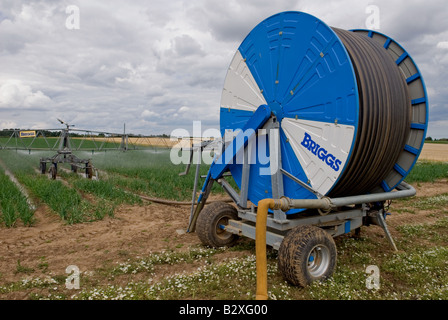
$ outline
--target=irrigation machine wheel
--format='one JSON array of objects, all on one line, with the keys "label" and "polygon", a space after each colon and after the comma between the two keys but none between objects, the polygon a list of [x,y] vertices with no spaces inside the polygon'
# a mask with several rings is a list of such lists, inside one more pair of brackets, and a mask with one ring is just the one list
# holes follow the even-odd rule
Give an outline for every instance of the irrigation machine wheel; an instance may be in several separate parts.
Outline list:
[{"label": "irrigation machine wheel", "polygon": [[87,164],[86,162],[86,175],[88,179],[92,179],[93,175],[93,168],[91,163],[90,160]]},{"label": "irrigation machine wheel", "polygon": [[55,180],[57,175],[57,167],[55,163],[52,163],[54,164],[50,167],[49,172],[51,176],[52,179]]},{"label": "irrigation machine wheel", "polygon": [[236,208],[229,204],[224,202],[215,202],[206,206],[199,214],[196,226],[196,231],[200,240],[204,245],[216,248],[226,246],[232,246],[238,240],[238,236],[223,230],[222,226],[228,224],[229,219],[238,219],[238,214]]},{"label": "irrigation machine wheel", "polygon": [[40,168],[41,174],[45,174],[46,172],[46,162],[40,162]]},{"label": "irrigation machine wheel", "polygon": [[323,280],[330,277],[333,273],[336,266],[337,255],[337,251],[335,243],[333,239],[327,232],[320,228],[307,225],[303,225],[292,229],[285,237],[280,246],[278,254],[278,266],[285,279],[294,285],[304,287],[316,280]]}]

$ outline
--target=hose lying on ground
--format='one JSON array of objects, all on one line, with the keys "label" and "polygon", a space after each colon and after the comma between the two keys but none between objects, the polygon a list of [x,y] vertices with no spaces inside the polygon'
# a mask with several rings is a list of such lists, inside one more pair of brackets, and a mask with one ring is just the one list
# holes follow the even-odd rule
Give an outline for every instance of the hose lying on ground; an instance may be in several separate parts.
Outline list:
[{"label": "hose lying on ground", "polygon": [[[182,201],[174,201],[156,198],[149,197],[140,195],[136,195],[138,196],[143,200],[159,203],[169,205],[192,205],[192,202],[190,201],[180,202]],[[233,202],[233,200],[229,199],[224,199],[220,200],[215,200],[207,201],[207,203],[218,202]]]}]

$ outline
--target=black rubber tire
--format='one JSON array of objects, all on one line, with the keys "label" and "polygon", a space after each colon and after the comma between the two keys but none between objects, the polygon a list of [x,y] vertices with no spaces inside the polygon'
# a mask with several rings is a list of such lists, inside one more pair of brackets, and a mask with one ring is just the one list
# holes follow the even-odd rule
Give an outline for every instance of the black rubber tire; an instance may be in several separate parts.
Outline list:
[{"label": "black rubber tire", "polygon": [[88,179],[92,179],[93,175],[93,168],[90,162],[90,160],[87,164],[86,162],[86,176]]},{"label": "black rubber tire", "polygon": [[332,237],[324,230],[313,226],[306,225],[302,226],[298,226],[291,230],[285,237],[280,246],[278,253],[278,267],[284,278],[293,285],[305,287],[317,280],[320,281],[331,277],[336,267],[337,255],[337,251],[335,243]]},{"label": "black rubber tire", "polygon": [[56,179],[57,173],[57,168],[56,164],[52,164],[52,165],[49,170],[50,175],[51,173],[51,177],[54,181]]},{"label": "black rubber tire", "polygon": [[40,162],[40,168],[41,174],[45,174],[46,172],[46,162]]},{"label": "black rubber tire", "polygon": [[204,207],[198,217],[196,224],[196,232],[199,238],[204,245],[215,248],[224,247],[224,246],[229,247],[235,244],[239,237],[236,235],[228,232],[219,227],[221,225],[227,225],[229,219],[238,220],[238,214],[236,208],[229,204],[224,202],[214,202]]}]

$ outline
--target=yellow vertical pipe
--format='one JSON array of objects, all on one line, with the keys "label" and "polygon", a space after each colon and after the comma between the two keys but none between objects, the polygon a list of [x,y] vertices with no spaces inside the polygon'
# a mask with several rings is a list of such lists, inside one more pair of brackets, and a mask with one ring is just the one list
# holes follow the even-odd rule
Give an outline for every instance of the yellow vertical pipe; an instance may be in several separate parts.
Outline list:
[{"label": "yellow vertical pipe", "polygon": [[267,281],[267,266],[266,243],[266,232],[268,209],[274,209],[276,203],[274,199],[264,199],[259,201],[257,210],[256,227],[256,233],[255,237],[256,241],[256,267],[257,279],[256,300],[268,300]]}]

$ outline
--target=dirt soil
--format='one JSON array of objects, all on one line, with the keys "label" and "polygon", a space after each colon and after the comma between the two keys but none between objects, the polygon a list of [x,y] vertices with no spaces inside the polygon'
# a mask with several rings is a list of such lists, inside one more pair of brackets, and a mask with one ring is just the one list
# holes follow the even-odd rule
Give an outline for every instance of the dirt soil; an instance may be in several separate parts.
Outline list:
[{"label": "dirt soil", "polygon": [[53,213],[45,206],[41,206],[35,211],[36,223],[31,227],[20,226],[12,228],[0,227],[0,285],[21,280],[25,277],[24,273],[17,272],[18,265],[34,269],[32,273],[33,278],[46,275],[39,273],[39,264],[45,263],[45,274],[64,275],[66,268],[70,265],[77,265],[81,272],[92,271],[104,265],[109,262],[113,264],[125,261],[130,258],[142,257],[152,252],[159,252],[166,249],[187,248],[191,245],[200,244],[196,234],[182,232],[187,228],[190,211],[190,206],[172,206],[153,203],[147,203],[142,206],[123,206],[116,210],[114,217],[107,217],[100,221],[71,225],[64,224],[57,215]]},{"label": "dirt soil", "polygon": [[[168,249],[181,250],[200,243],[195,233],[184,233],[187,227],[190,211],[190,206],[177,206],[152,203],[147,203],[142,206],[122,206],[115,213],[115,217],[107,217],[100,221],[71,225],[64,224],[57,215],[53,213],[45,206],[40,206],[35,213],[36,223],[31,227],[18,226],[13,228],[0,227],[0,285],[22,280],[27,277],[21,272],[17,272],[19,266],[33,269],[32,278],[43,277],[50,275],[65,275],[65,269],[70,265],[77,265],[81,272],[92,271],[104,266],[108,263],[113,264],[125,261],[130,258],[144,257],[150,253],[158,252]],[[397,225],[415,222],[422,223],[432,218],[430,214],[421,214],[401,213],[391,215],[387,220],[392,233]],[[416,188],[418,197],[448,193],[448,181],[444,180],[436,183],[417,184]],[[385,238],[380,227],[367,228],[367,233],[374,237]],[[21,299],[29,297],[27,292],[18,292],[5,298]],[[47,266],[43,269],[38,266],[43,263]],[[394,204],[392,211],[397,208]]]}]

